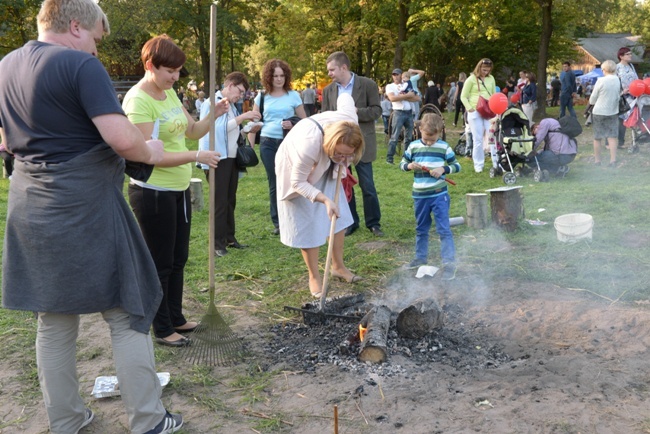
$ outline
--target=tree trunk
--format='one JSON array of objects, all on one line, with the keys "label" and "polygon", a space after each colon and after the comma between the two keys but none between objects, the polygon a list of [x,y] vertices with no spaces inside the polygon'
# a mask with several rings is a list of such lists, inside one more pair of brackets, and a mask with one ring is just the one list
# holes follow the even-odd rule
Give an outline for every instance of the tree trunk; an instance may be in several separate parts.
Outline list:
[{"label": "tree trunk", "polygon": [[537,108],[535,112],[534,117],[539,120],[546,116],[546,100],[547,96],[546,89],[546,68],[548,61],[549,46],[553,31],[552,16],[552,12],[553,0],[536,0],[540,6],[542,14],[542,30],[540,38],[537,71],[537,81],[538,85],[537,90]]},{"label": "tree trunk", "polygon": [[398,32],[398,37],[396,42],[395,53],[393,61],[393,68],[398,68],[407,69],[409,68],[402,68],[402,62],[404,53],[404,49],[401,44],[406,40],[407,34],[407,25],[409,17],[409,6],[410,0],[399,0],[398,7],[399,11]]},{"label": "tree trunk", "polygon": [[390,323],[391,310],[386,306],[383,305],[375,307],[368,312],[361,321],[361,325],[366,329],[365,335],[362,341],[359,356],[359,360],[364,362],[369,361],[372,363],[384,363],[387,359],[387,339]]},{"label": "tree trunk", "polygon": [[523,199],[520,193],[521,186],[515,187],[502,187],[488,190],[491,194],[491,211],[492,221],[499,227],[509,232],[511,232],[517,229],[519,218],[524,215],[523,204]]},{"label": "tree trunk", "polygon": [[487,226],[488,222],[487,199],[487,194],[481,193],[466,193],[466,202],[467,226],[476,229],[483,229]]}]

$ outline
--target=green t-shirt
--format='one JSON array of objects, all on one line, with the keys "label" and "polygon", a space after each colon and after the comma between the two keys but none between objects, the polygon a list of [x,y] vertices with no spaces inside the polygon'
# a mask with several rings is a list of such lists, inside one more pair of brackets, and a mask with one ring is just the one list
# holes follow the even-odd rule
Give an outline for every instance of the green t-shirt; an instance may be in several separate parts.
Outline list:
[{"label": "green t-shirt", "polygon": [[[159,120],[159,139],[163,141],[165,152],[183,152],[188,151],[185,142],[185,134],[188,126],[188,122],[181,103],[174,90],[170,89],[165,91],[167,98],[163,101],[158,101],[137,87],[134,87],[127,92],[123,102],[123,108],[128,118],[133,124],[148,123]],[[191,162],[173,167],[155,167],[149,179],[146,184],[164,189],[178,191],[184,191],[189,187],[192,171]]]}]

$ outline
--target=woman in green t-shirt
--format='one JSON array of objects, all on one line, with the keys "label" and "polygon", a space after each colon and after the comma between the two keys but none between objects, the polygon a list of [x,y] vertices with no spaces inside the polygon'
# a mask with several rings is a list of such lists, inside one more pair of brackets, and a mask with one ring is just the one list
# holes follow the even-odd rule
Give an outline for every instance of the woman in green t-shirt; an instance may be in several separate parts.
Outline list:
[{"label": "woman in green t-shirt", "polygon": [[[158,344],[177,347],[190,345],[190,340],[181,334],[195,330],[198,323],[186,320],[182,312],[184,269],[188,256],[191,219],[191,207],[189,187],[193,163],[202,163],[214,168],[219,163],[219,153],[212,151],[188,151],[184,138],[199,139],[209,131],[209,118],[196,122],[183,106],[173,88],[186,58],[181,49],[165,34],[151,39],[143,46],[141,55],[146,75],[125,95],[123,107],[130,121],[138,127],[145,137],[157,138],[163,141],[165,153],[162,162],[155,167],[149,179],[145,182],[131,179],[129,187],[129,199],[157,269],[163,292],[163,299],[153,322],[154,333]],[[222,99],[215,107],[216,117],[221,116],[229,109],[228,99]]]}]

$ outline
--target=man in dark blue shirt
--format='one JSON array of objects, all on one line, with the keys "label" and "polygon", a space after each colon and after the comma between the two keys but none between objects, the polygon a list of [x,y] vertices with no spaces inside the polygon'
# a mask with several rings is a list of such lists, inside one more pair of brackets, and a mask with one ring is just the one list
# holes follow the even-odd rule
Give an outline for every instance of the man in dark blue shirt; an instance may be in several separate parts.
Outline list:
[{"label": "man in dark blue shirt", "polygon": [[570,115],[577,118],[573,105],[573,98],[576,93],[576,80],[575,75],[570,68],[571,64],[567,61],[562,64],[563,71],[560,76],[561,87],[560,100],[560,117],[565,116],[565,110],[568,109]]}]

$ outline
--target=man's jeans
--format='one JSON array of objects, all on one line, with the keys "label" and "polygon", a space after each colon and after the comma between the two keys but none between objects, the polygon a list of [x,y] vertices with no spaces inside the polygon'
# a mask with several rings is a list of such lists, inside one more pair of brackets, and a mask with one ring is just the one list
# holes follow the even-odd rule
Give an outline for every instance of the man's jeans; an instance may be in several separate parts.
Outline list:
[{"label": "man's jeans", "polygon": [[[371,162],[358,162],[355,167],[360,187],[362,191],[365,222],[366,227],[370,229],[375,226],[380,227],[380,221],[381,217],[380,206],[374,182],[372,164]],[[354,192],[352,188],[352,197],[349,203],[350,208],[354,221],[354,226],[359,226],[360,219],[356,209],[356,202]]]},{"label": "man's jeans", "polygon": [[565,114],[565,109],[568,109],[569,113],[573,118],[577,117],[575,111],[573,107],[573,98],[571,94],[561,94],[560,97],[560,117],[563,117]]},{"label": "man's jeans", "polygon": [[404,136],[404,148],[408,147],[412,139],[414,124],[411,110],[406,111],[402,110],[394,110],[392,124],[393,132],[389,144],[387,156],[387,161],[392,162],[396,151],[397,144],[402,127],[407,128]]},{"label": "man's jeans", "polygon": [[275,228],[279,227],[276,193],[275,156],[283,139],[278,139],[262,136],[260,139],[260,156],[266,172],[268,181],[269,189],[270,211],[271,219]]}]

